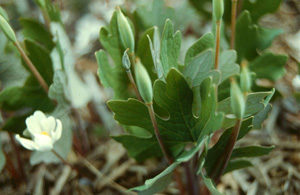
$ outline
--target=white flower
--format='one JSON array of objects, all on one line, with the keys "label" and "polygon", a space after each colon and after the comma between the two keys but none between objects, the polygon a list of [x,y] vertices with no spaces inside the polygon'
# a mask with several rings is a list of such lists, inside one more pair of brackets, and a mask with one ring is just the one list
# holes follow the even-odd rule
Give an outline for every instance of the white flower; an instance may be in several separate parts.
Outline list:
[{"label": "white flower", "polygon": [[292,84],[294,88],[296,91],[300,91],[300,75],[297,75],[297,77],[296,75],[292,81]]},{"label": "white flower", "polygon": [[55,118],[51,116],[47,117],[43,112],[39,111],[35,111],[33,115],[32,115],[26,119],[26,123],[28,131],[29,132],[32,139],[29,139],[23,138],[16,134],[16,138],[18,142],[26,148],[30,150],[47,151],[51,150],[53,148],[53,144],[61,137],[62,129],[62,124],[60,120]]}]

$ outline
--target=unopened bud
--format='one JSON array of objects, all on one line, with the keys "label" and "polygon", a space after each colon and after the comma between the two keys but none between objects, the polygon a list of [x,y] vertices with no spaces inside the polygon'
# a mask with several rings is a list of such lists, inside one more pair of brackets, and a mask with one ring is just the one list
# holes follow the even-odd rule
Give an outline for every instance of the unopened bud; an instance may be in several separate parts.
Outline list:
[{"label": "unopened bud", "polygon": [[242,119],[244,115],[245,109],[245,101],[244,96],[238,85],[234,79],[232,79],[231,84],[230,92],[231,98],[231,108],[233,112],[238,119]]},{"label": "unopened bud", "polygon": [[247,66],[242,66],[240,77],[240,85],[243,92],[247,92],[251,91],[251,87],[252,83],[251,75],[249,69],[248,70]]},{"label": "unopened bud", "polygon": [[0,16],[0,28],[4,33],[7,38],[11,41],[13,42],[17,42],[17,40],[15,34],[13,30],[8,23],[5,18],[1,15]]},{"label": "unopened bud", "polygon": [[152,83],[149,75],[147,71],[143,65],[141,63],[139,59],[137,59],[137,62],[134,68],[135,68],[135,76],[138,89],[141,96],[145,102],[146,103],[151,103],[153,98]]},{"label": "unopened bud", "polygon": [[129,57],[127,52],[128,52],[129,49],[126,49],[124,52],[122,59],[122,63],[123,67],[127,70],[126,71],[130,70],[131,64]]},{"label": "unopened bud", "polygon": [[216,20],[217,21],[221,20],[224,12],[224,4],[223,0],[213,0],[213,13]]},{"label": "unopened bud", "polygon": [[124,15],[118,6],[117,11],[117,21],[119,33],[121,41],[122,44],[124,48],[129,48],[130,50],[130,52],[134,52],[134,46],[135,44],[133,31],[130,25],[128,20]]}]

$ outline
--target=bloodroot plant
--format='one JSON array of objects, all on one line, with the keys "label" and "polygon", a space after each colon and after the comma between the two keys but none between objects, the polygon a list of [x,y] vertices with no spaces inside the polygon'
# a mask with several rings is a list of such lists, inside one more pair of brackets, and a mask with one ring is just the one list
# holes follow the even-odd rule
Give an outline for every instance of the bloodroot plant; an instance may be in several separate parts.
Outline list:
[{"label": "bloodroot plant", "polygon": [[[109,108],[113,111],[115,120],[119,122],[125,129],[127,133],[112,137],[127,149],[129,156],[139,161],[155,157],[163,157],[168,164],[162,172],[153,178],[146,181],[144,185],[130,189],[141,194],[153,194],[164,190],[174,179],[181,194],[194,194],[205,193],[220,194],[215,187],[219,182],[222,175],[237,169],[253,166],[246,158],[264,155],[269,153],[273,147],[251,146],[239,147],[237,143],[242,138],[254,127],[260,127],[270,110],[269,102],[275,91],[251,92],[253,77],[246,63],[240,64],[243,55],[248,55],[247,51],[238,55],[235,50],[222,49],[221,40],[222,19],[224,10],[223,0],[213,0],[213,15],[215,27],[215,33],[208,33],[199,38],[187,51],[183,62],[179,62],[181,43],[181,31],[174,32],[173,22],[167,18],[163,29],[154,26],[141,34],[135,34],[135,29],[131,20],[118,8],[114,13],[108,26],[100,29],[100,42],[104,49],[95,53],[99,67],[98,72],[101,82],[105,87],[112,88],[115,96],[113,100],[108,101]],[[233,12],[232,17],[237,17]]]}]

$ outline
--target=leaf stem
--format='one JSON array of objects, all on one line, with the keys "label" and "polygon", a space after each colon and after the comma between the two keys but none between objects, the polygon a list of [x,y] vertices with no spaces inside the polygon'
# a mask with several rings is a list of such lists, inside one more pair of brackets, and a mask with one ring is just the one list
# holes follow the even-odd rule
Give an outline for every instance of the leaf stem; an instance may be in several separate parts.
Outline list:
[{"label": "leaf stem", "polygon": [[187,188],[190,195],[198,195],[199,193],[199,184],[197,176],[196,176],[194,171],[193,160],[185,163],[184,164],[185,171],[186,175],[187,183]]},{"label": "leaf stem", "polygon": [[215,61],[214,68],[217,69],[219,68],[219,63],[220,47],[220,38],[221,24],[221,20],[217,20],[219,21],[216,21],[216,39],[215,54]]},{"label": "leaf stem", "polygon": [[131,83],[133,87],[137,97],[139,101],[142,101],[142,99],[138,90],[135,82],[133,78],[131,70],[129,69],[130,70],[126,70],[126,72]]},{"label": "leaf stem", "polygon": [[31,61],[19,43],[20,42],[14,42],[14,44],[20,53],[25,62],[30,70],[38,81],[46,93],[48,93],[49,88],[47,84],[36,68]]},{"label": "leaf stem", "polygon": [[235,40],[236,26],[236,22],[237,8],[237,4],[238,0],[232,0],[231,15],[231,38],[230,43],[231,49],[234,49],[235,47]]},{"label": "leaf stem", "polygon": [[66,165],[73,169],[74,170],[78,172],[79,171],[75,168],[68,162],[59,154],[53,149],[50,151],[58,158]]},{"label": "leaf stem", "polygon": [[229,161],[235,144],[237,140],[239,133],[242,121],[242,119],[236,119],[236,122],[234,127],[231,133],[231,135],[225,149],[224,155],[222,155],[220,161],[218,161],[220,166],[220,168],[216,167],[217,173],[212,175],[215,182],[218,182],[220,177],[223,173],[228,164]]},{"label": "leaf stem", "polygon": [[[164,144],[159,131],[157,122],[155,117],[154,108],[153,110],[153,105],[154,104],[150,103],[145,104],[147,105],[148,110],[151,120],[154,130],[154,132],[160,147],[164,156],[167,160],[169,165],[170,165],[174,162],[172,158],[173,157],[170,157]],[[174,173],[175,177],[178,187],[180,191],[180,194],[184,195],[185,194],[185,190],[183,184],[179,171],[176,169],[175,168]]]}]

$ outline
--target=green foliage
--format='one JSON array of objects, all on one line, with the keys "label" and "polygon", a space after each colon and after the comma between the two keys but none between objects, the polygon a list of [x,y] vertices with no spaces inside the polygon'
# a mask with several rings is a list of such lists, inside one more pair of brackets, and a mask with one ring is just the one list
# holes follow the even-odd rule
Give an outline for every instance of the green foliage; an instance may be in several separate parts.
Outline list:
[{"label": "green foliage", "polygon": [[256,73],[256,77],[259,78],[264,78],[268,79],[272,81],[275,81],[281,78],[285,73],[286,72],[284,67],[287,61],[288,57],[284,55],[278,55],[271,53],[265,53],[258,57],[249,64],[250,69],[254,72]]},{"label": "green foliage", "polygon": [[278,29],[269,29],[261,27],[253,23],[251,17],[250,13],[247,11],[243,11],[237,19],[236,28],[236,37],[235,42],[236,48],[238,55],[238,60],[240,63],[242,59],[252,60],[256,57],[258,56],[258,51],[262,51],[271,45],[272,42],[275,37],[282,33],[282,30]]},{"label": "green foliage", "polygon": [[4,13],[2,17],[2,13],[0,16],[0,28],[6,36],[10,41],[15,42],[17,41],[15,34],[13,30],[7,21],[6,22],[5,15]]},{"label": "green foliage", "polygon": [[180,54],[181,40],[181,33],[180,31],[176,31],[175,35],[174,32],[174,27],[172,22],[168,19],[167,18],[162,35],[161,44],[161,58],[162,66],[164,71],[164,75],[166,76],[171,68],[173,67],[178,68],[179,64],[178,62],[178,58]]},{"label": "green foliage", "polygon": [[[192,113],[192,102],[193,94],[182,74],[175,69],[171,69],[166,79],[166,83],[159,80],[155,81],[153,89],[154,95],[154,99],[157,105],[169,113],[168,119],[166,119],[156,116],[158,126],[161,131],[161,135],[165,143],[170,147],[174,149],[173,154],[178,150],[177,148],[189,142],[194,142],[198,140],[200,135],[204,135],[212,132],[219,127],[209,126],[208,119],[213,116],[208,115],[206,118],[195,118]],[[126,125],[137,126],[146,129],[153,137],[154,135],[152,124],[146,106],[137,100],[130,99],[126,101],[114,100],[108,102],[109,107],[115,114],[115,119],[122,124]],[[132,139],[135,144],[137,139],[141,139],[145,140],[146,138],[141,138],[134,136],[126,136],[126,144],[120,135],[117,139],[124,145],[130,143],[129,139]],[[211,92],[214,91],[212,86],[208,83],[209,92],[208,92],[202,96],[211,96]],[[147,142],[153,142],[157,145],[156,139],[147,138]],[[208,132],[201,134],[203,130],[201,127],[207,127]],[[150,148],[145,143],[140,149],[145,148],[144,150]],[[217,115],[217,120],[222,121],[222,115]],[[135,154],[135,151],[132,151],[128,154]],[[150,157],[145,155],[143,158]],[[142,156],[145,153],[141,153]],[[134,146],[133,150],[135,150]]]},{"label": "green foliage", "polygon": [[108,62],[108,56],[104,52],[100,50],[101,51],[96,52],[96,56],[99,67],[98,74],[100,76],[102,84],[106,87],[110,87],[114,89],[116,99],[117,98],[122,98],[128,97],[126,90],[129,84],[126,73],[122,65],[122,57],[124,50],[122,48],[121,41],[119,37],[117,21],[117,13],[115,12],[112,17],[109,26],[101,28],[100,33],[100,41],[102,45],[108,53],[114,62],[114,68]]},{"label": "green foliage", "polygon": [[130,190],[138,191],[140,195],[141,194],[145,194],[148,195],[154,194],[166,188],[171,181],[172,177],[172,173],[180,164],[184,162],[188,162],[201,148],[204,144],[207,139],[207,137],[202,137],[194,147],[188,151],[185,152],[180,155],[174,163],[170,165],[162,172],[153,178],[148,180],[146,180],[144,185],[133,188]]},{"label": "green foliage", "polygon": [[33,19],[25,18],[21,18],[20,21],[20,23],[22,27],[22,32],[24,37],[28,39],[32,40],[42,45],[49,51],[51,51],[53,48],[54,47],[53,38],[49,31],[44,27],[44,25],[37,21]]}]

